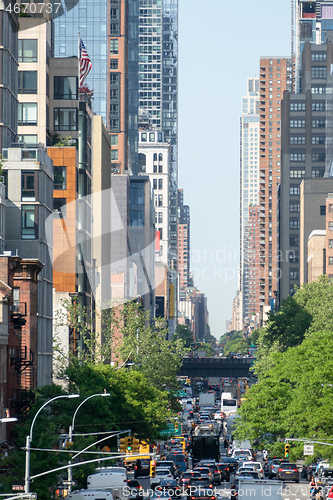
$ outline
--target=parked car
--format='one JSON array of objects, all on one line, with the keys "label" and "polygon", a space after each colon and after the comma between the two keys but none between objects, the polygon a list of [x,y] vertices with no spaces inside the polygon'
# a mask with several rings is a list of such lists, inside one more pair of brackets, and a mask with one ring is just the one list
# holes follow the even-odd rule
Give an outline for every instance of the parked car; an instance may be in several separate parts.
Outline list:
[{"label": "parked car", "polygon": [[281,462],[279,466],[276,475],[277,480],[286,480],[290,481],[291,480],[297,482],[295,483],[299,483],[299,471],[296,464],[287,462],[289,463]]}]

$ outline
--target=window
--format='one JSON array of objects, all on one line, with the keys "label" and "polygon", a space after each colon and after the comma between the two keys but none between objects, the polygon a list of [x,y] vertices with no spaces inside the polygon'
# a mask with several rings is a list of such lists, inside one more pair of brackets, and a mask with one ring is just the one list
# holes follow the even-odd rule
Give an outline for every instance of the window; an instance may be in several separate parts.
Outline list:
[{"label": "window", "polygon": [[37,71],[19,71],[18,74],[18,93],[21,94],[37,94]]},{"label": "window", "polygon": [[158,166],[158,171],[159,173],[163,173],[163,166],[164,165],[160,164]]},{"label": "window", "polygon": [[158,223],[163,223],[163,212],[158,212]]},{"label": "window", "polygon": [[67,202],[66,198],[53,198],[53,212],[57,212],[59,214],[60,218],[66,218],[66,204]]},{"label": "window", "polygon": [[304,162],[305,160],[305,152],[290,152],[290,162]]},{"label": "window", "polygon": [[18,61],[21,62],[37,62],[37,43],[38,43],[37,39],[26,39],[22,40],[18,40]]},{"label": "window", "polygon": [[326,143],[326,136],[322,134],[320,135],[313,135],[312,138],[312,144],[315,145],[320,144],[325,145]]},{"label": "window", "polygon": [[299,212],[300,206],[299,202],[290,202],[290,212]]},{"label": "window", "polygon": [[110,42],[110,53],[113,55],[117,55],[118,53],[118,39],[111,39]]},{"label": "window", "polygon": [[300,189],[299,185],[290,185],[290,195],[299,195],[300,191]]},{"label": "window", "polygon": [[305,102],[299,101],[293,101],[295,102],[290,102],[290,111],[305,111]]},{"label": "window", "polygon": [[59,190],[65,190],[66,188],[66,179],[67,167],[65,166],[55,166],[53,167],[54,175],[54,184],[53,188]]},{"label": "window", "polygon": [[298,280],[299,278],[299,270],[297,269],[290,269],[289,274],[289,279],[292,280]]},{"label": "window", "polygon": [[290,221],[289,228],[292,229],[299,229],[300,225],[299,227],[299,219],[290,219]]},{"label": "window", "polygon": [[21,176],[21,193],[22,201],[35,201],[36,197],[35,196],[35,172],[33,171],[22,171]]},{"label": "window", "polygon": [[142,133],[141,136],[141,142],[147,142],[147,133]]},{"label": "window", "polygon": [[112,135],[110,136],[111,138],[111,145],[118,145],[118,135]]},{"label": "window", "polygon": [[314,94],[326,94],[326,85],[315,85],[311,86],[311,93]]},{"label": "window", "polygon": [[319,178],[324,177],[325,170],[323,169],[312,169],[312,178]]},{"label": "window", "polygon": [[320,208],[320,215],[326,215],[326,205],[321,205]]},{"label": "window", "polygon": [[305,119],[293,119],[295,120],[290,120],[290,128],[304,128],[305,126]]},{"label": "window", "polygon": [[66,76],[54,76],[54,99],[78,99],[78,84],[77,77],[71,76],[72,77]]},{"label": "window", "polygon": [[291,237],[290,235],[290,246],[299,246],[299,240],[300,240],[299,236],[292,235]]},{"label": "window", "polygon": [[311,67],[311,78],[314,79],[326,79],[327,75],[327,70],[326,66],[313,66],[315,67]]},{"label": "window", "polygon": [[149,142],[155,142],[155,133],[149,133]]},{"label": "window", "polygon": [[326,52],[312,52],[311,55],[311,61],[316,62],[326,62],[327,56]]},{"label": "window", "polygon": [[156,190],[157,188],[157,179],[153,179],[153,189]]},{"label": "window", "polygon": [[37,212],[37,208],[33,205],[21,205],[22,228],[22,239],[38,239]]},{"label": "window", "polygon": [[326,119],[324,118],[320,118],[322,119],[313,119],[312,122],[312,128],[326,128]]},{"label": "window", "polygon": [[331,248],[333,248],[333,239],[329,239],[329,243],[328,247]]},{"label": "window", "polygon": [[325,111],[326,109],[326,105],[325,101],[314,101],[316,102],[312,102],[312,111]]},{"label": "window", "polygon": [[329,265],[333,265],[333,256],[330,256],[329,259]]},{"label": "window", "polygon": [[18,125],[29,125],[33,126],[37,125],[37,103],[18,103]]},{"label": "window", "polygon": [[113,70],[118,69],[118,59],[110,59],[110,70]]},{"label": "window", "polygon": [[290,138],[290,144],[293,145],[305,145],[305,135],[298,134],[296,135],[291,135]]},{"label": "window", "polygon": [[158,189],[161,190],[163,189],[163,179],[158,179]]},{"label": "window", "polygon": [[313,150],[311,155],[312,159],[312,162],[325,162],[326,156],[325,151],[323,150]]},{"label": "window", "polygon": [[329,204],[328,206],[328,210],[330,213],[333,212],[333,204]]},{"label": "window", "polygon": [[158,172],[158,167],[155,163],[153,167],[153,172],[156,173]]},{"label": "window", "polygon": [[333,231],[333,221],[329,221],[328,227],[329,229],[329,231]]},{"label": "window", "polygon": [[160,193],[158,196],[158,206],[163,206],[163,197]]},{"label": "window", "polygon": [[54,130],[61,131],[72,131],[77,130],[77,108],[54,108]]},{"label": "window", "polygon": [[19,135],[18,136],[18,141],[21,143],[28,145],[36,145],[37,143],[37,135],[35,134],[23,134]]},{"label": "window", "polygon": [[163,154],[161,153],[159,153],[158,160],[160,162],[164,161],[163,160]]},{"label": "window", "polygon": [[299,263],[299,251],[295,250],[293,250],[289,252],[289,262],[292,263]]},{"label": "window", "polygon": [[111,161],[115,161],[118,160],[118,149],[112,149],[111,152]]}]

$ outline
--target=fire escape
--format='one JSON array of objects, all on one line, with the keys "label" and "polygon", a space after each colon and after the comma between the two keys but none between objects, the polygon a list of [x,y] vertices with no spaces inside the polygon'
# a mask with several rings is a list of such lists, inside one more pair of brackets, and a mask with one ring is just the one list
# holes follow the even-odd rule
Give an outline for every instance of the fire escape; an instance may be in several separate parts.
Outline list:
[{"label": "fire escape", "polygon": [[[22,345],[11,350],[10,364],[15,367],[14,368],[18,375],[20,383],[19,384],[20,389],[17,392],[17,397],[13,404],[18,413],[24,411],[34,400],[34,394],[33,390],[34,386],[34,372],[33,368],[34,358],[34,354],[32,350],[25,345]],[[15,332],[17,334],[22,338],[22,328],[26,323],[26,303],[22,302],[14,301],[10,308],[11,321]]]}]

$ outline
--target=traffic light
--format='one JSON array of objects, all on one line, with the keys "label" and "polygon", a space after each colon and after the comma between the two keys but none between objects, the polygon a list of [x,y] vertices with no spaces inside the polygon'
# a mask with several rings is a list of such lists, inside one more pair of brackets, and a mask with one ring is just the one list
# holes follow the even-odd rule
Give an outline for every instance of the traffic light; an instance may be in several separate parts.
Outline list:
[{"label": "traffic light", "polygon": [[179,428],[179,422],[177,421],[176,420],[174,425],[175,427],[175,431],[178,432]]},{"label": "traffic light", "polygon": [[132,439],[131,437],[127,437],[126,439],[125,437],[126,447],[126,453],[127,453],[131,452],[132,448]]},{"label": "traffic light", "polygon": [[132,438],[131,442],[131,446],[132,452],[138,452],[140,448],[140,440],[136,438]]},{"label": "traffic light", "polygon": [[120,441],[119,451],[124,454],[126,453],[127,443],[127,438],[121,438]]},{"label": "traffic light", "polygon": [[285,455],[284,453],[285,458],[289,458],[290,454],[290,446],[289,444],[285,444]]},{"label": "traffic light", "polygon": [[151,461],[150,464],[150,475],[153,479],[156,475],[156,463],[155,461]]}]

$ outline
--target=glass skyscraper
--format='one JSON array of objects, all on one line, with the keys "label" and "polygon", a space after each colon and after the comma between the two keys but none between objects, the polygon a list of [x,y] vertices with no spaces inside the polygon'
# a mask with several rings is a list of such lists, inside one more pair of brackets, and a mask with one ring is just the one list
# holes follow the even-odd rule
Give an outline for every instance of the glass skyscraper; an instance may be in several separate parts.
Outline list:
[{"label": "glass skyscraper", "polygon": [[93,107],[94,113],[102,116],[105,124],[107,124],[107,95],[108,53],[107,24],[108,26],[107,14],[108,0],[80,0],[76,6],[58,18],[54,20],[54,53],[55,57],[65,57],[78,56],[78,36],[80,35],[85,45],[90,58],[92,62],[92,68],[84,83],[93,91]]}]

